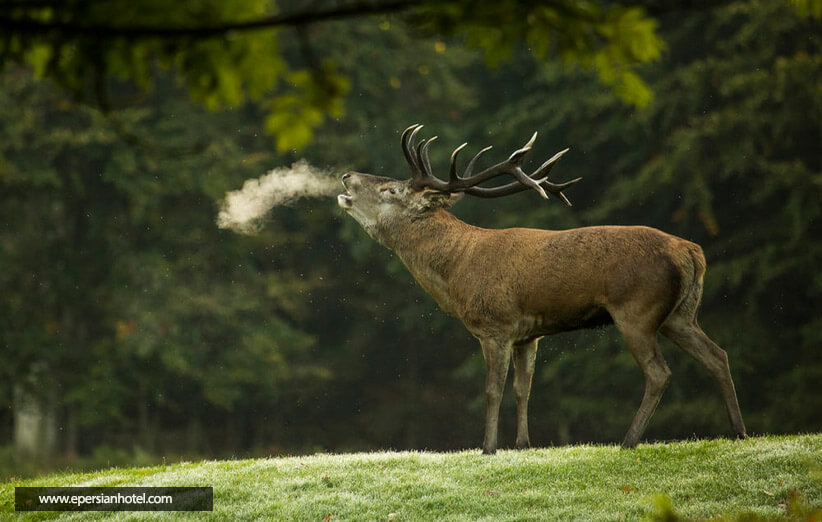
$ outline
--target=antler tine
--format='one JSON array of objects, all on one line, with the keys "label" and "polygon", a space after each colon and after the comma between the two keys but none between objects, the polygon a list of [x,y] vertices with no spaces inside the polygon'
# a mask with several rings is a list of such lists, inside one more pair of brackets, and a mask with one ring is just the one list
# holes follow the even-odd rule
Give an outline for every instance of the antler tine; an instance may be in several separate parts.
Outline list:
[{"label": "antler tine", "polygon": [[468,145],[467,141],[461,145],[454,150],[451,155],[450,159],[449,178],[451,182],[457,181],[460,178],[456,171],[456,160],[458,155],[460,151]]},{"label": "antler tine", "polygon": [[544,199],[548,200],[548,195],[541,186],[539,181],[535,181],[522,170],[521,165],[523,158],[531,149],[536,139],[538,132],[534,133],[527,143],[521,148],[512,153],[506,161],[492,168],[493,171],[497,166],[504,172],[512,174],[520,183],[537,191]]},{"label": "antler tine", "polygon": [[531,176],[532,178],[536,178],[548,174],[553,167],[556,162],[566,153],[571,149],[567,148],[563,150],[558,152],[553,156],[542,164]]},{"label": "antler tine", "polygon": [[418,143],[416,144],[414,152],[416,164],[419,166],[418,171],[411,177],[418,178],[424,178],[426,173],[424,167],[421,156],[421,148],[426,144],[427,139],[423,139]]},{"label": "antler tine", "polygon": [[479,151],[469,162],[466,168],[464,175],[459,178],[462,179],[466,179],[470,177],[474,166],[479,157],[483,154],[494,147],[488,146]]},{"label": "antler tine", "polygon": [[558,198],[569,207],[573,205],[572,204],[562,191],[580,181],[582,178],[581,176],[570,181],[560,184],[555,184],[548,181],[544,179],[541,183],[545,188],[549,192]]},{"label": "antler tine", "polygon": [[419,170],[419,166],[412,152],[413,150],[413,142],[415,134],[423,127],[419,124],[413,124],[404,130],[401,136],[402,149],[407,162],[411,168],[413,173]]},{"label": "antler tine", "polygon": [[536,139],[538,133],[535,131],[530,140],[521,148],[512,153],[509,157],[507,161],[513,163],[511,164],[519,165],[522,159],[531,149]]},{"label": "antler tine", "polygon": [[425,126],[420,124],[412,131],[409,137],[409,145],[410,145],[412,149],[414,147],[414,143],[417,133]]},{"label": "antler tine", "polygon": [[420,162],[426,177],[434,177],[429,158],[428,153],[428,149],[433,142],[439,137],[435,136],[426,141],[425,144],[420,147],[421,152],[420,155]]},{"label": "antler tine", "polygon": [[581,177],[575,179],[564,183],[558,184],[553,183],[547,180],[547,175],[559,159],[571,149],[567,148],[559,152],[541,165],[530,177],[535,178],[541,177],[539,183],[547,189],[551,193],[560,199],[568,206],[572,206],[571,203],[561,191],[580,181]]},{"label": "antler tine", "polygon": [[421,124],[412,124],[404,130],[401,136],[401,139],[404,144],[406,142],[405,141],[409,133],[413,131],[415,129],[422,126]]}]

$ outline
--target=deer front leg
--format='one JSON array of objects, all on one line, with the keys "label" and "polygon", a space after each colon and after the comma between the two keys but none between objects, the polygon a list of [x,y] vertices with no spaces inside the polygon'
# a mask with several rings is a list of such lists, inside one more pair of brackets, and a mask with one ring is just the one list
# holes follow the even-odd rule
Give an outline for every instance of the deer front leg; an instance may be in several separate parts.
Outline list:
[{"label": "deer front leg", "polygon": [[527,417],[528,413],[528,404],[535,364],[538,340],[534,340],[515,345],[513,353],[514,375],[513,385],[516,397],[517,407],[517,429],[516,448],[523,449],[530,446]]},{"label": "deer front leg", "polygon": [[485,431],[483,449],[483,454],[492,454],[496,452],[497,445],[499,410],[507,375],[509,362],[511,355],[511,343],[488,339],[482,339],[481,343],[483,354],[486,364],[486,394],[487,402]]}]

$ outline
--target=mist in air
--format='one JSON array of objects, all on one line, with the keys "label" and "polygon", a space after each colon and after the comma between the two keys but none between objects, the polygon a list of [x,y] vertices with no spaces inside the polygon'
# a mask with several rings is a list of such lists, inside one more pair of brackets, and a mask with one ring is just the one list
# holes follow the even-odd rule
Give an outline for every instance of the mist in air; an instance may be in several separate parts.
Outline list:
[{"label": "mist in air", "polygon": [[217,224],[219,228],[232,230],[239,233],[253,235],[263,227],[264,218],[271,209],[277,206],[292,204],[301,198],[335,196],[340,190],[340,183],[336,173],[314,168],[303,159],[288,167],[275,168],[259,178],[246,180],[241,189],[226,193],[217,218]]}]

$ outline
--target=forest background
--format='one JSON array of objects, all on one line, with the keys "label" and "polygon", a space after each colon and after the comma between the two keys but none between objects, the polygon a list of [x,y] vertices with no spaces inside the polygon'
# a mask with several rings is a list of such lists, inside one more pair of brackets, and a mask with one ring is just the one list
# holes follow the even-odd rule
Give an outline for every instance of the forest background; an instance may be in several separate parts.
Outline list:
[{"label": "forest background", "polygon": [[[570,194],[573,208],[526,193],[495,201],[465,198],[453,212],[477,226],[561,228],[600,224],[651,225],[702,244],[709,262],[700,323],[727,350],[749,434],[822,431],[822,273],[822,30],[822,1],[615,1],[338,3],[240,2],[52,2],[0,0],[0,386],[0,473],[7,477],[52,468],[154,463],[164,460],[396,448],[446,450],[479,446],[484,410],[484,365],[477,343],[457,321],[441,312],[391,253],[376,244],[326,196],[272,209],[256,236],[219,229],[214,222],[225,193],[270,170],[302,159],[338,175],[349,169],[402,178],[409,175],[398,144],[401,129],[422,122],[441,142],[430,152],[441,173],[452,149],[467,140],[474,151],[493,144],[488,161],[500,160],[539,131],[531,159],[538,163],[567,146],[572,149],[552,172],[556,182],[583,176]],[[556,335],[541,342],[531,402],[531,442],[540,445],[620,441],[642,395],[642,374],[612,328]],[[729,434],[719,395],[703,368],[663,340],[673,379],[645,436],[651,440]],[[508,393],[502,408],[501,446],[513,444],[513,398]]]}]

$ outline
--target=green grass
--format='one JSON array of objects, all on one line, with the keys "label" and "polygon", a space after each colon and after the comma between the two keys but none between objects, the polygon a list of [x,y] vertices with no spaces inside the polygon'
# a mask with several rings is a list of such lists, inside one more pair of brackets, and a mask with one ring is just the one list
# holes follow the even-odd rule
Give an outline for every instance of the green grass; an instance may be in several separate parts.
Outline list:
[{"label": "green grass", "polygon": [[[388,452],[187,463],[143,468],[116,468],[92,473],[56,474],[0,485],[0,520],[86,519],[137,520],[177,519],[250,520],[365,520],[369,521],[480,520],[634,520],[649,517],[664,519],[666,497],[676,514],[691,520],[723,516],[729,519],[785,518],[793,505],[804,504],[802,520],[822,520],[822,512],[809,513],[822,508],[822,434],[756,437],[745,441],[711,440],[648,444],[626,451],[614,446],[577,446],[502,452],[488,458],[473,450],[454,453]],[[131,512],[61,513],[55,512],[13,513],[13,486],[214,486],[214,513],[145,513]]]}]

